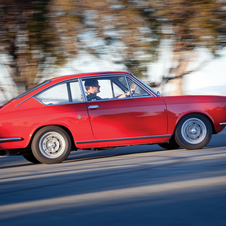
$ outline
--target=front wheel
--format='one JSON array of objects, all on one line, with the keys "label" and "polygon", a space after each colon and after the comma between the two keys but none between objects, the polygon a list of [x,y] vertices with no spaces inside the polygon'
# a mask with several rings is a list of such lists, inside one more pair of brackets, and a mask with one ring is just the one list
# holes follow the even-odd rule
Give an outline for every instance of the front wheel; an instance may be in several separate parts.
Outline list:
[{"label": "front wheel", "polygon": [[180,147],[176,141],[175,140],[174,136],[172,136],[170,140],[168,142],[164,143],[158,143],[159,146],[165,149],[172,150],[172,149],[176,149],[180,148]]},{"label": "front wheel", "polygon": [[192,114],[184,117],[180,120],[176,128],[175,133],[175,139],[178,144],[183,148],[192,150],[193,149],[200,149],[207,145],[211,138],[212,134],[212,127],[210,122],[205,116],[198,114]]},{"label": "front wheel", "polygon": [[32,152],[36,159],[42,163],[49,164],[59,163],[63,161],[67,158],[70,153],[71,149],[71,141],[70,137],[67,132],[63,129],[57,126],[46,126],[48,127],[41,128],[35,135],[32,142],[31,149],[32,147]]}]

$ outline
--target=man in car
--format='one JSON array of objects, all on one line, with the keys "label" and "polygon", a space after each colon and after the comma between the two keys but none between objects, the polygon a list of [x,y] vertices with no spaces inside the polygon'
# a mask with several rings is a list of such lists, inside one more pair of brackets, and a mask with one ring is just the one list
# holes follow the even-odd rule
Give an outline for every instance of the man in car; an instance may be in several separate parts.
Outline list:
[{"label": "man in car", "polygon": [[87,91],[86,94],[87,100],[90,101],[101,100],[102,98],[98,96],[97,97],[97,93],[101,92],[100,91],[100,87],[97,80],[95,79],[89,79],[85,81],[85,87]]},{"label": "man in car", "polygon": [[[86,94],[87,100],[90,101],[100,100],[103,99],[96,94],[100,92],[100,86],[97,80],[95,79],[89,79],[85,81],[85,87],[87,91]],[[130,92],[128,90],[127,92],[117,97],[118,98],[125,98],[130,96]],[[135,89],[131,88],[131,93],[133,94],[135,91]]]}]

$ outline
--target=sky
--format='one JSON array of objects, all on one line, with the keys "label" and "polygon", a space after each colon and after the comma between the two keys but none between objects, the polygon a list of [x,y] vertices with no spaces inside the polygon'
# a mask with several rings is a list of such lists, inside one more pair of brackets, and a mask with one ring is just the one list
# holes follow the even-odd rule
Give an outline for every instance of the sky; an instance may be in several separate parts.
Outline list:
[{"label": "sky", "polygon": [[[202,65],[199,70],[184,76],[183,83],[183,88],[184,94],[191,95],[201,94],[222,95],[226,95],[226,47],[224,49],[218,52],[220,56],[216,58],[206,49],[197,49],[196,52],[194,61],[189,63],[188,68],[190,70],[195,69],[201,65]],[[158,61],[154,63],[150,63],[150,65],[148,69],[149,79],[156,82],[160,82],[163,75],[165,75],[170,67],[172,62],[172,55],[168,45],[165,45],[160,52]],[[165,92],[166,95],[174,87],[166,86],[162,91],[160,87],[160,92]]]},{"label": "sky", "polygon": [[221,53],[221,57],[214,59],[207,63],[205,67],[204,67],[200,70],[189,75],[189,78],[186,78],[186,83],[185,92],[192,92],[195,94],[199,92],[205,93],[220,94],[226,95],[226,49]]}]

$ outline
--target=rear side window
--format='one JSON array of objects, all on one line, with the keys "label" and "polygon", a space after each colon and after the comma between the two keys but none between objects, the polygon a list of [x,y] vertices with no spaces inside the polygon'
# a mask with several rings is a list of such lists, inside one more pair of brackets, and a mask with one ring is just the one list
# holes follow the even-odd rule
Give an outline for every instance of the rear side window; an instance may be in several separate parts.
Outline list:
[{"label": "rear side window", "polygon": [[74,102],[80,102],[82,101],[82,97],[81,92],[78,81],[70,81],[72,82],[61,83],[51,87],[50,88],[35,96],[39,101],[46,105],[53,105],[66,104]]},{"label": "rear side window", "polygon": [[62,104],[69,103],[69,98],[67,89],[67,85],[68,84],[64,83],[52,87],[38,95],[36,97],[39,101],[47,105]]}]

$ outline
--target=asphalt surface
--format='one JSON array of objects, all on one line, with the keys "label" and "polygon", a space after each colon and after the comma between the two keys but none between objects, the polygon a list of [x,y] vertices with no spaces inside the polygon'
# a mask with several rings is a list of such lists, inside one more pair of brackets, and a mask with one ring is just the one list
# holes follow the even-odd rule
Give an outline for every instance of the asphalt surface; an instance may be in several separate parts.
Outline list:
[{"label": "asphalt surface", "polygon": [[219,134],[214,135],[208,146],[200,150],[189,151],[184,149],[166,151],[157,145],[142,145],[118,148],[102,151],[79,150],[71,153],[68,159],[62,163],[53,165],[35,164],[30,163],[21,156],[0,156],[0,225],[64,225],[84,225],[131,226],[136,225],[140,226],[147,225],[176,225],[180,226],[195,225],[226,226],[226,129]]}]

